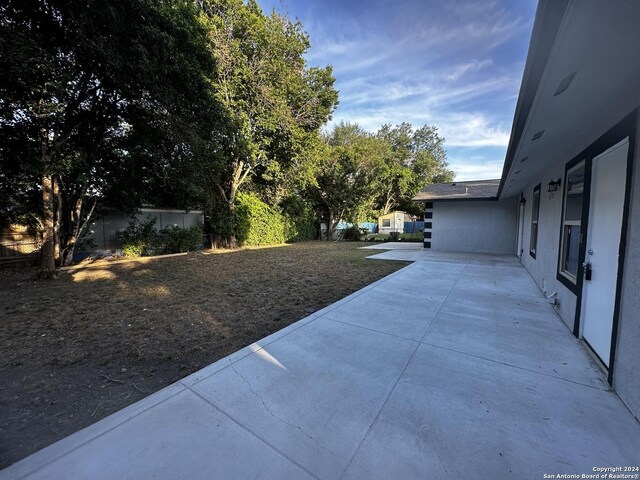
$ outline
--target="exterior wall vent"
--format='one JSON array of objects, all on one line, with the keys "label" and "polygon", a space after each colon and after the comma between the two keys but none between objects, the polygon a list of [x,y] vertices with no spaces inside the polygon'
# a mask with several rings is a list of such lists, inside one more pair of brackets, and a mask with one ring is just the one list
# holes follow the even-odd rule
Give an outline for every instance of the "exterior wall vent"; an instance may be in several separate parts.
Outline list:
[{"label": "exterior wall vent", "polygon": [[542,137],[545,132],[545,130],[541,130],[534,134],[532,138],[532,141],[534,141]]},{"label": "exterior wall vent", "polygon": [[573,72],[565,77],[565,78],[561,80],[553,96],[557,96],[561,94],[568,89],[577,73],[578,72]]}]

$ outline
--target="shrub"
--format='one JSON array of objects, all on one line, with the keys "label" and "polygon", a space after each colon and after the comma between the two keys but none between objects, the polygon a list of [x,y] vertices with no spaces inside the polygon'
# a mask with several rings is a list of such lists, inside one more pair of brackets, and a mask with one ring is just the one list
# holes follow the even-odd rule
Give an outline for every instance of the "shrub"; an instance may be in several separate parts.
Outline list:
[{"label": "shrub", "polygon": [[314,240],[318,237],[318,232],[312,208],[298,196],[288,196],[281,203],[281,209],[284,217],[285,227],[285,240],[287,243]]},{"label": "shrub", "polygon": [[122,242],[122,254],[128,257],[137,257],[153,255],[186,252],[195,250],[202,245],[202,226],[198,225],[188,228],[183,228],[175,226],[167,226],[158,233],[155,227],[157,219],[148,216],[144,219],[133,217],[130,221],[128,227],[120,235]]},{"label": "shrub", "polygon": [[400,240],[400,232],[390,232],[389,235],[389,241],[395,242]]},{"label": "shrub", "polygon": [[295,218],[288,215],[284,215],[285,227],[285,241],[288,243],[298,242],[314,240],[317,238],[317,229],[313,217],[307,216]]},{"label": "shrub", "polygon": [[127,257],[140,257],[144,255],[145,249],[144,245],[139,243],[135,244],[131,243],[132,244],[127,244],[123,245],[122,250],[123,255]]},{"label": "shrub", "polygon": [[342,239],[346,241],[360,241],[366,233],[366,229],[362,229],[357,225],[353,225],[342,230]]},{"label": "shrub", "polygon": [[162,253],[168,254],[186,252],[195,250],[202,246],[203,234],[203,230],[201,225],[196,225],[188,228],[184,228],[173,226],[166,226],[161,232],[160,237],[162,245],[160,249]]},{"label": "shrub", "polygon": [[158,235],[155,228],[156,219],[147,216],[145,220],[134,217],[129,222],[128,227],[120,234],[122,241],[122,251],[125,256],[136,257],[154,254]]}]

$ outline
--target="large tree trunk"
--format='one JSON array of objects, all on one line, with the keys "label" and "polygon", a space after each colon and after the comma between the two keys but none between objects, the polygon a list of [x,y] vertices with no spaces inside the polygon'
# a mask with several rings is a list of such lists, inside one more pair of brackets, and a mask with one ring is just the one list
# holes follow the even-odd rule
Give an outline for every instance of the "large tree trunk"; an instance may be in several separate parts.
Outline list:
[{"label": "large tree trunk", "polygon": [[212,240],[212,248],[223,248],[234,249],[239,247],[235,231],[234,219],[235,211],[235,198],[239,188],[246,179],[252,170],[249,164],[241,161],[234,164],[228,193],[220,183],[216,185],[219,197],[227,209],[228,219],[230,223],[226,232],[217,234]]},{"label": "large tree trunk", "polygon": [[333,241],[333,235],[335,231],[335,228],[336,224],[334,221],[334,214],[332,210],[328,210],[327,221],[327,226],[326,241]]},{"label": "large tree trunk", "polygon": [[[234,230],[230,230],[227,235],[220,239],[221,241],[217,246],[217,248],[235,249],[239,247],[237,240]],[[233,201],[229,201],[227,206],[228,210],[229,217],[233,223],[234,220],[235,210],[235,205]]]},{"label": "large tree trunk", "polygon": [[[50,164],[51,156],[48,145],[49,131],[45,126],[41,126],[39,132],[40,136],[41,158],[43,166],[43,172],[41,178],[42,188],[41,192],[42,210],[42,245],[40,253],[40,262],[39,269],[33,277],[48,279],[57,277],[55,261],[55,231],[53,177],[47,170]],[[43,105],[44,100],[40,100],[40,105]]]},{"label": "large tree trunk", "polygon": [[61,246],[62,214],[62,196],[60,190],[60,183],[57,176],[52,176],[52,184],[54,203],[54,225],[53,229],[54,235],[54,257],[56,266],[61,266],[61,254],[60,250]]},{"label": "large tree trunk", "polygon": [[37,278],[41,278],[48,279],[57,277],[55,259],[54,202],[52,175],[44,174],[42,177],[42,211],[43,241],[40,258],[40,267],[36,275]]},{"label": "large tree trunk", "polygon": [[[211,249],[222,248],[229,249],[238,248],[237,239],[235,233],[234,217],[235,211],[235,195],[233,190],[228,194],[220,184],[216,185],[217,193],[213,193],[215,199],[213,203],[211,217],[217,217],[211,232]],[[229,200],[233,197],[233,201]]]},{"label": "large tree trunk", "polygon": [[[235,223],[235,199],[237,191],[239,187],[239,183],[235,174],[234,176],[234,181],[231,186],[230,191],[228,198],[228,206],[229,216],[231,220]],[[238,248],[237,238],[235,234],[235,224],[234,227],[229,233],[227,237],[226,248],[233,249]]]}]

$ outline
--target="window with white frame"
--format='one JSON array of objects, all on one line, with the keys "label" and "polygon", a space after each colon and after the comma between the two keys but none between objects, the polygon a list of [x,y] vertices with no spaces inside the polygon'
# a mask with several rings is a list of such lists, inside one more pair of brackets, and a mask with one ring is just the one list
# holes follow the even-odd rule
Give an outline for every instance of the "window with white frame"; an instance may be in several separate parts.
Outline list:
[{"label": "window with white frame", "polygon": [[537,247],[538,231],[538,226],[540,203],[540,193],[541,185],[539,184],[534,188],[533,193],[532,211],[531,224],[530,247],[530,254],[535,260],[536,256]]},{"label": "window with white frame", "polygon": [[383,219],[382,222],[383,223],[382,226],[385,227],[390,227],[391,225],[391,220],[389,219]]},{"label": "window with white frame", "polygon": [[581,221],[583,205],[584,186],[585,176],[585,162],[583,161],[578,164],[567,171],[565,181],[564,206],[562,221],[561,241],[560,252],[559,273],[573,283],[576,283],[578,268],[579,249],[581,241]]}]

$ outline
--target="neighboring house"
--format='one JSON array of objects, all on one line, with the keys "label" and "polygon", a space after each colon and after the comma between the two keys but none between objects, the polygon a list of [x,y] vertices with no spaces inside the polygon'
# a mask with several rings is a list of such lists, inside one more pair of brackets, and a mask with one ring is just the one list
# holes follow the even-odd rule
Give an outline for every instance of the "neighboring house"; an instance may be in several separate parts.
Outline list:
[{"label": "neighboring house", "polygon": [[477,252],[484,253],[512,253],[515,249],[517,208],[517,201],[513,199],[497,202],[497,196],[500,180],[470,181],[428,185],[412,200],[425,203],[424,232],[424,247],[440,251]]},{"label": "neighboring house", "polygon": [[[608,374],[609,382],[636,417],[640,417],[640,246],[640,173],[638,141],[640,94],[640,1],[622,0],[614,2],[551,0],[540,0],[537,11],[502,176],[493,199],[478,199],[468,181],[457,183],[469,186],[469,201],[442,198],[445,186],[423,192],[427,195],[438,193],[438,198],[415,197],[426,204],[433,225],[430,232],[425,231],[425,246],[442,247],[438,235],[443,234],[442,242],[452,242],[455,233],[474,232],[465,241],[473,251],[507,250],[509,245],[536,282],[554,304],[559,315],[576,337],[582,338]],[[482,228],[471,220],[486,209],[491,212],[484,220],[491,223]],[[463,250],[465,245],[458,243],[449,247]]]},{"label": "neighboring house", "polygon": [[404,233],[404,222],[411,222],[411,216],[406,214],[407,213],[399,211],[395,211],[387,214],[383,215],[378,218],[378,233],[386,233],[395,232]]},{"label": "neighboring house", "polygon": [[[119,234],[127,228],[131,219],[130,215],[118,210],[106,210],[92,222],[85,240],[90,242],[83,250],[86,252],[91,251],[115,251],[122,247]],[[156,219],[155,227],[158,231],[170,225],[185,228],[203,224],[204,220],[203,212],[199,210],[186,211],[175,209],[165,209],[149,207],[139,209],[136,217],[141,220],[152,218]]]}]

